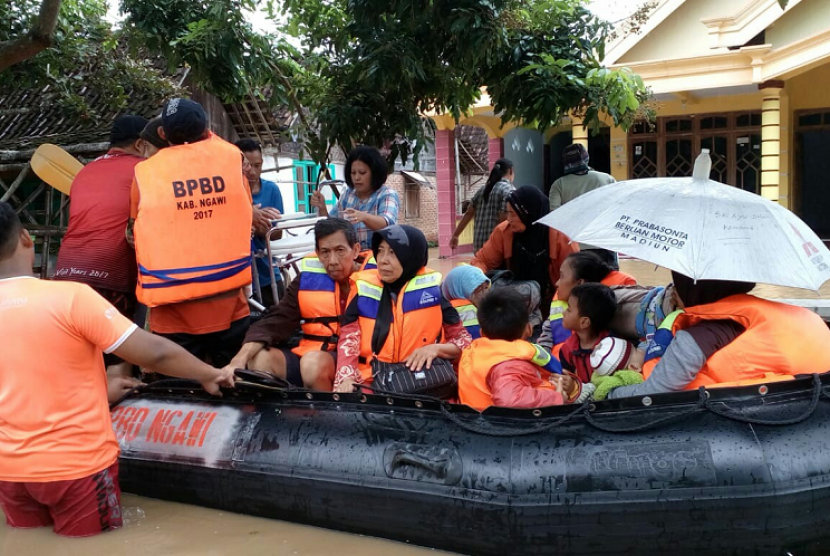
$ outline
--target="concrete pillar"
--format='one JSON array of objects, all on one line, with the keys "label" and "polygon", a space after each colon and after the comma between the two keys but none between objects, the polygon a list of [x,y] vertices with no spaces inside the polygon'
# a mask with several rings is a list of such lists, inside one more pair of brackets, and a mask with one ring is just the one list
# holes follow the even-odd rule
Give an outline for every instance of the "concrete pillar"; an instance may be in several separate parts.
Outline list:
[{"label": "concrete pillar", "polygon": [[583,127],[583,119],[572,114],[571,116],[572,128],[572,143],[577,144],[581,144],[588,151],[588,130]]},{"label": "concrete pillar", "polygon": [[610,147],[611,151],[611,175],[618,181],[623,181],[629,179],[628,137],[626,132],[621,128],[611,125]]},{"label": "concrete pillar", "polygon": [[781,146],[781,95],[784,85],[783,81],[768,81],[758,85],[762,93],[761,165],[761,195],[768,199],[778,202],[780,194]]},{"label": "concrete pillar", "polygon": [[449,243],[456,225],[456,171],[454,137],[454,131],[449,129],[436,131],[435,141],[436,163],[436,184],[438,208],[438,231],[439,257],[452,257],[452,251],[449,247]]},{"label": "concrete pillar", "polygon": [[490,169],[491,171],[496,161],[504,156],[504,141],[503,137],[490,137],[488,142],[489,150],[488,160]]}]

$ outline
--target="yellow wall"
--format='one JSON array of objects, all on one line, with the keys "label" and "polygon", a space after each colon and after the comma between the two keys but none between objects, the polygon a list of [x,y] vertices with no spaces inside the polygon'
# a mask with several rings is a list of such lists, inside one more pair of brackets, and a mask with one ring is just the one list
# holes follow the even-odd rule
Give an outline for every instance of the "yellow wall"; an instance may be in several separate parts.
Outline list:
[{"label": "yellow wall", "polygon": [[830,0],[811,0],[800,2],[765,31],[765,42],[770,44],[775,49],[811,36],[827,29],[828,20],[830,20]]},{"label": "yellow wall", "polygon": [[739,8],[746,0],[687,0],[661,23],[656,29],[642,39],[616,62],[622,64],[648,60],[686,58],[711,55],[719,51],[710,49],[708,31],[701,19],[728,15]]}]

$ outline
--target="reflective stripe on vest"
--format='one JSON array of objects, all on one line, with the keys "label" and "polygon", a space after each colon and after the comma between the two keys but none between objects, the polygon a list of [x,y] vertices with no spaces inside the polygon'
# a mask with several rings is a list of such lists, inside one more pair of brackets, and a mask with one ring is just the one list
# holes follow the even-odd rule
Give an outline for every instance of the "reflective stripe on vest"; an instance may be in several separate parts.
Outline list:
[{"label": "reflective stripe on vest", "polygon": [[393,310],[392,321],[386,342],[378,354],[373,353],[371,344],[377,312],[383,288],[382,283],[376,270],[363,271],[352,275],[357,297],[358,321],[361,332],[360,356],[365,363],[361,363],[360,370],[366,382],[370,382],[372,377],[370,363],[373,357],[385,362],[401,362],[417,348],[435,343],[441,336],[443,321],[440,290],[441,274],[428,268],[423,268],[416,276],[405,285],[397,299]]},{"label": "reflective stripe on vest", "polygon": [[209,139],[190,144],[172,146],[135,166],[135,179],[139,195],[138,210],[135,225],[136,254],[139,271],[136,291],[139,301],[151,307],[203,298],[241,288],[251,283],[251,200],[241,172],[241,158],[237,148],[212,134]]},{"label": "reflective stripe on vest", "polygon": [[790,376],[801,374],[823,373],[830,369],[830,330],[818,315],[806,309],[762,299],[748,294],[741,294],[728,297],[715,303],[687,308],[685,313],[677,316],[673,329],[674,333],[706,320],[734,320],[746,329],[732,341],[710,357],[695,379],[685,389],[693,390],[701,386],[754,383],[771,375]]},{"label": "reflective stripe on vest", "polygon": [[538,388],[553,388],[548,379],[550,374],[544,369],[544,365],[555,360],[541,347],[522,340],[512,342],[501,340],[493,340],[483,337],[472,342],[470,346],[463,351],[459,364],[459,398],[462,403],[481,411],[493,404],[492,394],[487,383],[487,378],[493,366],[508,360],[521,360],[531,362],[537,366],[539,375],[542,381]]},{"label": "reflective stripe on vest", "polygon": [[552,344],[555,346],[564,342],[571,336],[572,332],[564,327],[563,322],[564,313],[568,306],[567,302],[558,299],[554,299],[551,304],[550,310],[549,323],[552,340]]},{"label": "reflective stripe on vest", "polygon": [[678,316],[684,312],[682,309],[678,309],[671,313],[663,320],[652,338],[648,341],[644,358],[644,363],[656,358],[661,358],[670,344],[674,337],[672,330],[674,323]]},{"label": "reflective stripe on vest", "polygon": [[316,256],[312,255],[302,259],[299,266],[300,270],[298,300],[301,316],[301,326],[303,334],[298,345],[291,351],[300,357],[311,351],[331,350],[336,347],[339,331],[339,324],[336,320],[340,313],[340,294],[339,285],[326,274],[325,266]]},{"label": "reflective stripe on vest", "polygon": [[360,255],[362,258],[362,262],[359,268],[360,271],[377,269],[377,264],[375,259],[371,250],[361,251]]},{"label": "reflective stripe on vest", "polygon": [[451,303],[456,309],[463,325],[473,339],[481,338],[480,326],[477,314],[477,308],[469,301],[465,299],[456,299],[451,301]]}]

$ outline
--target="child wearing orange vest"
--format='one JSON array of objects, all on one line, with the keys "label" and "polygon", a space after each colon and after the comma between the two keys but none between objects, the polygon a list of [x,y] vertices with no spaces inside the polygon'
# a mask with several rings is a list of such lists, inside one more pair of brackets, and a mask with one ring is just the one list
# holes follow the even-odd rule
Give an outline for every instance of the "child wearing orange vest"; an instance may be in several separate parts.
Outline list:
[{"label": "child wearing orange vest", "polygon": [[533,331],[530,326],[526,300],[522,294],[510,288],[499,288],[488,293],[481,302],[478,313],[482,337],[473,341],[470,347],[463,351],[459,365],[459,397],[461,402],[478,410],[483,410],[491,405],[520,408],[530,408],[560,405],[576,397],[579,391],[573,392],[575,384],[570,377],[562,375],[560,364],[544,349],[525,340]]}]

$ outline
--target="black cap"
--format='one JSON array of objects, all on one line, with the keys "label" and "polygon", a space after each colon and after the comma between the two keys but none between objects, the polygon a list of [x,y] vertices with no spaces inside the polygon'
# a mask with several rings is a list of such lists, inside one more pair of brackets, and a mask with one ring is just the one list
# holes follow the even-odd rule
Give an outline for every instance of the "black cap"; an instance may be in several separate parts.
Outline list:
[{"label": "black cap", "polygon": [[196,142],[202,137],[207,126],[207,117],[203,108],[199,103],[183,98],[175,98],[168,101],[164,106],[162,113],[163,129],[168,141],[174,145]]},{"label": "black cap", "polygon": [[121,145],[128,142],[132,142],[140,138],[141,132],[149,121],[141,116],[131,115],[124,115],[115,119],[111,128],[110,143],[113,145]]}]

